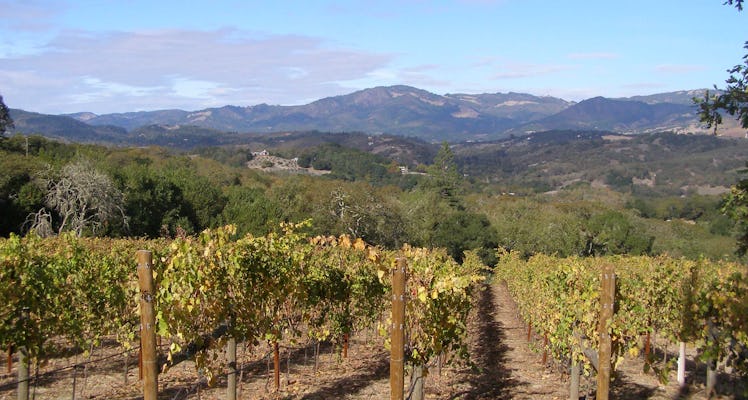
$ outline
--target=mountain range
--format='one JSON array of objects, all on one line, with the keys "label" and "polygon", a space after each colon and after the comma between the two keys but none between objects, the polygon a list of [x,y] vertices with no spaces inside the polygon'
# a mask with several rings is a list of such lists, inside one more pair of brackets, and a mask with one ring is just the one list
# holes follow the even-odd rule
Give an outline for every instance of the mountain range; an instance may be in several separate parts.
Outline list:
[{"label": "mountain range", "polygon": [[493,140],[540,131],[559,129],[572,130],[599,130],[629,134],[663,131],[702,133],[707,131],[699,125],[697,111],[691,99],[703,95],[703,90],[683,91],[616,99],[597,97],[578,102],[567,101],[559,98],[518,93],[472,94],[451,94],[439,95],[417,88],[401,85],[366,89],[345,95],[324,98],[304,105],[288,106],[261,104],[247,107],[229,106],[192,111],[176,110],[144,111],[98,115],[87,112],[64,115],[48,115],[10,109],[18,133],[34,133],[76,141],[106,142],[119,144],[148,143],[144,138],[163,133],[176,138],[183,134],[193,137],[228,136],[240,134],[259,134],[296,131],[361,132],[372,135],[385,134],[414,137],[433,142],[442,141],[456,142]]}]

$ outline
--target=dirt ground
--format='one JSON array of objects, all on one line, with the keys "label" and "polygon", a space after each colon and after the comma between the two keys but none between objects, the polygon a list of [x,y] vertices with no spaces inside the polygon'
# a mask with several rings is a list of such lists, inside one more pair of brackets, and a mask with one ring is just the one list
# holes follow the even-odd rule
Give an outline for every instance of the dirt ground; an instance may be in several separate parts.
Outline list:
[{"label": "dirt ground", "polygon": [[[432,366],[425,380],[426,399],[452,400],[457,399],[569,399],[569,376],[565,368],[550,363],[542,366],[540,354],[532,351],[527,339],[527,328],[518,319],[514,304],[503,286],[495,284],[480,293],[469,322],[470,349],[473,365],[446,365],[441,368]],[[273,382],[272,368],[267,347],[248,349],[241,346],[238,352],[239,382],[238,399],[306,399],[311,400],[334,399],[389,399],[389,354],[382,345],[382,339],[371,332],[360,332],[352,337],[348,358],[343,359],[338,350],[329,345],[321,346],[315,373],[314,346],[289,349],[284,348],[282,353],[280,390],[276,391]],[[127,361],[116,346],[103,346],[95,350],[89,359],[99,361],[78,369],[71,366],[88,361],[81,354],[56,357],[39,369],[38,379],[31,371],[30,390],[34,399],[142,399],[136,356],[129,356]],[[653,375],[642,373],[642,360],[632,360],[624,363],[612,385],[611,399],[704,399],[704,369],[692,361],[688,365],[688,390],[679,391],[673,374],[670,384],[661,385]],[[159,377],[159,399],[226,399],[226,378],[220,377],[215,387],[208,387],[205,378],[200,378],[191,362],[183,362]],[[720,377],[719,398],[728,399],[746,398],[732,393],[741,391],[747,383],[725,374]],[[16,399],[15,370],[10,373],[3,367],[0,376],[0,399]],[[581,398],[594,398],[595,382],[583,376],[580,393]],[[676,349],[659,349],[661,355]]]}]

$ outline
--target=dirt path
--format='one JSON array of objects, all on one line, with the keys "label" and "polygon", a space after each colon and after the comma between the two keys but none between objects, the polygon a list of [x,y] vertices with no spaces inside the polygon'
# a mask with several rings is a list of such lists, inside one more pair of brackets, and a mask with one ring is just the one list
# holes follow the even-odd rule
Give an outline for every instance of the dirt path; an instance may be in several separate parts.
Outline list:
[{"label": "dirt path", "polygon": [[[475,367],[443,367],[441,377],[434,366],[425,381],[426,398],[442,400],[535,399],[564,399],[568,397],[566,380],[561,378],[560,374],[553,374],[541,365],[541,357],[529,349],[524,328],[520,326],[514,306],[505,289],[494,285],[487,287],[479,293],[475,310],[471,314],[468,324],[470,355]],[[387,379],[382,379],[371,384],[368,388],[361,391],[364,396],[347,398],[371,398],[378,399],[387,398],[389,388]],[[379,396],[374,395],[379,389]]]},{"label": "dirt path", "polygon": [[557,374],[552,373],[541,364],[541,356],[531,351],[528,346],[526,329],[517,318],[517,311],[504,285],[490,285],[481,295],[478,310],[480,318],[477,347],[474,352],[479,358],[479,362],[485,362],[487,373],[483,379],[486,384],[478,396],[468,398],[487,399],[511,398],[516,399],[562,399],[568,397],[568,379]]}]

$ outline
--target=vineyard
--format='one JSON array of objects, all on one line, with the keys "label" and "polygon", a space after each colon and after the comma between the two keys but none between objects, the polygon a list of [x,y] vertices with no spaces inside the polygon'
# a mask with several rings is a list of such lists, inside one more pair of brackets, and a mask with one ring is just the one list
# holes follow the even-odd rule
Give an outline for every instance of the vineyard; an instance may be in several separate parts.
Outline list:
[{"label": "vineyard", "polygon": [[717,366],[748,377],[748,276],[744,265],[723,262],[693,261],[665,257],[644,257],[622,256],[594,258],[558,258],[540,255],[524,260],[514,253],[504,253],[494,272],[497,278],[506,282],[509,290],[516,302],[522,319],[528,324],[528,331],[535,330],[544,337],[542,349],[554,359],[588,373],[598,369],[596,349],[600,348],[601,332],[601,290],[604,265],[615,273],[615,290],[614,315],[604,331],[610,337],[613,369],[627,358],[645,357],[645,369],[652,370],[666,383],[675,360],[655,363],[649,341],[654,334],[679,347],[677,380],[681,386],[685,384],[685,342],[695,343],[701,360],[707,364],[706,391],[709,395],[715,390]]},{"label": "vineyard", "polygon": [[[313,375],[317,377],[321,347],[345,359],[352,336],[365,332],[377,332],[385,348],[390,348],[392,273],[399,260],[407,265],[404,351],[411,378],[405,390],[420,392],[426,374],[455,363],[469,366],[483,355],[468,352],[468,316],[477,312],[491,313],[482,300],[488,270],[472,252],[459,265],[444,251],[405,246],[397,251],[387,251],[350,237],[309,237],[301,233],[306,224],[288,224],[268,235],[238,237],[233,226],[203,231],[197,236],[170,240],[84,239],[69,235],[43,239],[33,235],[0,240],[0,346],[16,357],[18,391],[27,390],[33,370],[70,349],[80,349],[86,358],[103,342],[117,345],[100,359],[126,357],[140,349],[140,305],[145,300],[154,303],[154,327],[162,351],[155,367],[165,376],[188,360],[195,365],[195,374],[209,385],[221,384],[234,385],[246,370],[237,367],[237,348],[261,353],[258,363],[267,360],[276,392],[280,385],[282,353],[288,365],[293,354],[314,357]],[[728,262],[692,261],[664,257],[558,258],[540,255],[525,259],[514,253],[501,252],[492,277],[496,285],[505,283],[530,336],[535,331],[543,340],[532,345],[544,354],[542,363],[573,371],[568,392],[574,397],[576,376],[595,376],[601,368],[600,347],[602,265],[615,271],[614,316],[602,326],[610,338],[613,370],[627,359],[644,359],[644,368],[666,382],[677,368],[677,381],[685,385],[685,355],[681,354],[679,364],[656,357],[649,341],[653,336],[679,346],[683,354],[687,342],[696,346],[699,359],[707,364],[707,394],[714,389],[717,369],[745,379],[748,374],[748,277],[745,266]],[[154,286],[152,293],[141,292],[136,271],[141,268],[134,254],[143,248],[149,250]]]},{"label": "vineyard", "polygon": [[[259,237],[236,237],[233,226],[204,231],[197,237],[150,241],[138,240],[82,239],[69,234],[51,239],[12,236],[0,242],[1,271],[0,304],[0,346],[18,354],[19,363],[26,367],[45,363],[46,359],[66,348],[94,349],[102,340],[114,338],[123,352],[138,347],[140,325],[138,303],[147,296],[155,305],[155,332],[166,347],[157,367],[162,374],[186,359],[193,361],[198,372],[211,384],[233,366],[224,360],[236,359],[236,341],[252,346],[267,345],[273,353],[276,390],[279,385],[280,348],[316,346],[315,358],[321,342],[339,346],[344,357],[352,331],[370,328],[386,335],[390,323],[387,303],[391,297],[390,270],[401,257],[408,262],[407,351],[409,365],[425,365],[435,359],[444,364],[466,358],[465,321],[471,306],[472,293],[483,279],[483,267],[476,255],[468,254],[462,265],[455,262],[444,251],[406,247],[391,253],[346,236],[310,238],[296,232],[305,224],[284,225],[281,232]],[[138,267],[135,256],[138,249],[148,249],[152,254],[155,291],[141,294],[135,271]],[[19,390],[28,390],[28,371],[18,377]]]}]

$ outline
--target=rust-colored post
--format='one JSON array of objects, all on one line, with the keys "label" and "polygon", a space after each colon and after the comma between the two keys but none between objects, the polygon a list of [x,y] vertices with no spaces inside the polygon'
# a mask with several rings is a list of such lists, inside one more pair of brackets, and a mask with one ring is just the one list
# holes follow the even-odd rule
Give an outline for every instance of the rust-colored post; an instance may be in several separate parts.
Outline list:
[{"label": "rust-colored post", "polygon": [[143,390],[144,400],[157,400],[157,373],[158,375],[157,362],[154,299],[155,289],[154,291],[152,252],[144,250],[138,250],[136,256],[138,265],[137,268],[139,286],[141,294],[140,299],[141,343],[143,382]]},{"label": "rust-colored post", "polygon": [[390,377],[391,396],[391,400],[403,400],[404,396],[404,332],[405,298],[406,274],[407,262],[405,258],[398,258],[396,261],[396,267],[392,272],[392,311],[391,344]]},{"label": "rust-colored post", "polygon": [[596,399],[601,400],[609,400],[609,395],[611,368],[611,357],[612,345],[609,330],[609,326],[612,320],[614,314],[615,294],[615,271],[613,265],[608,264],[603,267],[602,273],[600,298],[601,308],[599,320],[599,331],[600,341],[598,355],[599,353],[599,364],[597,380],[597,392]]},{"label": "rust-colored post", "polygon": [[541,364],[545,366],[547,364],[548,354],[548,347],[549,343],[548,332],[544,333],[543,342],[543,352]]},{"label": "rust-colored post", "polygon": [[347,359],[348,355],[349,341],[349,333],[345,333],[343,336],[343,346],[342,355],[344,359]]},{"label": "rust-colored post", "polygon": [[528,343],[531,339],[532,337],[532,322],[528,322],[527,335],[527,339]]},{"label": "rust-colored post", "polygon": [[274,378],[274,382],[275,390],[278,391],[280,390],[280,360],[279,345],[277,340],[273,342],[273,350]]}]

